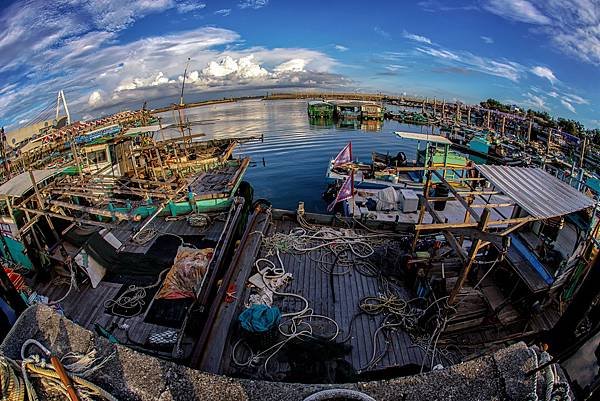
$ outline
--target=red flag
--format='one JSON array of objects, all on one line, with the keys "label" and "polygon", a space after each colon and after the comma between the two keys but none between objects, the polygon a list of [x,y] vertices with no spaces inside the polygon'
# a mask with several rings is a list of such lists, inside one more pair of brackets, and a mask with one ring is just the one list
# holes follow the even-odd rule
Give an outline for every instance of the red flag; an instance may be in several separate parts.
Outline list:
[{"label": "red flag", "polygon": [[333,166],[337,166],[341,164],[347,163],[352,161],[352,146],[350,141],[339,153],[334,160]]},{"label": "red flag", "polygon": [[331,212],[337,203],[352,198],[354,193],[354,189],[353,185],[354,179],[354,174],[352,170],[344,182],[335,200],[328,206],[327,211]]}]

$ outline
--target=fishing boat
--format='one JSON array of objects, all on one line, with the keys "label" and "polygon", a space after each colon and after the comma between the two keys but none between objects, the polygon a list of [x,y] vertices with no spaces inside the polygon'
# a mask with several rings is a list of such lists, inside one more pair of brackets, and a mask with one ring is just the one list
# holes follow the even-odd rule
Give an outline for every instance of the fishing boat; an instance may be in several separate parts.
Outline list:
[{"label": "fishing boat", "polygon": [[309,101],[307,105],[307,109],[309,118],[320,118],[329,119],[333,118],[334,112],[334,105],[328,102],[315,100],[316,101]]},{"label": "fishing boat", "polygon": [[[452,180],[456,174],[453,170],[463,170],[469,162],[465,157],[450,149],[451,142],[442,136],[404,132],[394,133],[400,138],[417,141],[416,160],[409,162],[403,152],[399,152],[394,156],[373,152],[371,163],[359,163],[352,161],[351,144],[344,148],[335,159],[330,161],[327,172],[327,177],[330,183],[343,182],[348,176],[349,171],[354,171],[354,184],[356,188],[367,189],[381,189],[391,186],[398,188],[422,188],[425,177],[423,173],[425,165],[430,162],[433,168],[439,168],[444,176]],[[424,147],[420,147],[422,142],[426,143]]]},{"label": "fishing boat", "polygon": [[345,120],[360,120],[361,116],[361,107],[362,103],[358,102],[336,101],[331,101],[334,105],[334,117],[338,119]]},{"label": "fishing boat", "polygon": [[[311,383],[361,381],[394,368],[417,373],[432,369],[436,365],[448,366],[466,358],[488,352],[501,342],[539,336],[555,324],[562,311],[551,300],[553,291],[569,291],[581,282],[576,270],[590,267],[589,253],[594,246],[590,241],[583,247],[571,234],[583,228],[577,215],[588,213],[595,202],[540,170],[497,166],[477,166],[477,170],[489,183],[484,189],[453,191],[450,202],[457,207],[440,211],[435,199],[424,198],[417,208],[424,210],[423,217],[410,221],[383,221],[355,216],[334,218],[306,212],[301,202],[296,211],[277,210],[264,203],[256,207],[218,295],[219,299],[227,299],[229,290],[236,289],[236,298],[213,306],[202,337],[192,357],[192,365],[209,372],[251,379]],[[337,199],[356,197],[350,177],[345,183]],[[569,201],[552,195],[556,191],[562,192]],[[450,186],[440,173],[433,172],[445,185]],[[415,324],[406,324],[408,316],[415,316]],[[540,183],[549,183],[545,189],[536,189]],[[449,314],[434,312],[450,307]],[[489,340],[484,343],[477,340],[481,335]],[[418,333],[426,338],[421,344]],[[551,199],[541,206],[541,199]],[[434,309],[430,315],[421,312]]]},{"label": "fishing boat", "polygon": [[366,103],[361,105],[361,120],[372,120],[383,121],[384,117],[384,111],[383,106],[373,103]]}]

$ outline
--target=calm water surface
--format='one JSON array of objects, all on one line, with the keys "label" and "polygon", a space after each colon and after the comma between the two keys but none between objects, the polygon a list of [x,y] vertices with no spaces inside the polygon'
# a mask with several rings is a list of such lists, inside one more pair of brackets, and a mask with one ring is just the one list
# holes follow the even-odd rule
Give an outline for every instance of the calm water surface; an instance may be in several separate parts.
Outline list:
[{"label": "calm water surface", "polygon": [[[254,162],[247,172],[245,178],[255,188],[254,199],[267,198],[276,208],[295,209],[299,201],[304,201],[306,210],[314,212],[325,212],[327,205],[320,197],[326,186],[326,171],[328,162],[351,140],[353,148],[353,155],[360,161],[370,161],[372,151],[394,154],[404,151],[410,161],[416,155],[416,141],[404,140],[394,135],[393,131],[406,131],[424,133],[431,133],[432,127],[401,124],[394,121],[384,121],[376,131],[377,125],[350,127],[337,127],[333,125],[311,124],[307,115],[306,101],[281,101],[249,101],[200,107],[185,111],[186,118],[190,121],[205,121],[205,125],[193,126],[192,133],[204,133],[210,138],[264,136],[264,143],[257,141],[240,145],[235,153],[240,156],[250,156]],[[172,113],[164,113],[163,124],[174,122]]]}]

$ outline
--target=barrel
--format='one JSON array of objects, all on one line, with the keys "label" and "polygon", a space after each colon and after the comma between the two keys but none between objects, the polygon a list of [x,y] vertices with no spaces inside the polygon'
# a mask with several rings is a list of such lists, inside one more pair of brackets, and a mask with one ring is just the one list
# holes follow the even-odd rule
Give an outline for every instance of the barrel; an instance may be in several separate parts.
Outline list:
[{"label": "barrel", "polygon": [[[441,184],[438,184],[435,189],[434,196],[437,197],[448,197],[449,193],[449,189],[445,185]],[[448,202],[444,200],[442,201],[434,201],[434,210],[438,211],[442,211],[445,210],[446,202]]]}]

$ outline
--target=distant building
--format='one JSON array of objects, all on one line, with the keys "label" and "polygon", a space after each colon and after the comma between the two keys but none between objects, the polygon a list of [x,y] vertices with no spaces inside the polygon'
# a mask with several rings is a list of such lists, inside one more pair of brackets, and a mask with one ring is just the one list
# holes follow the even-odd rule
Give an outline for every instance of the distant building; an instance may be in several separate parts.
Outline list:
[{"label": "distant building", "polygon": [[38,122],[6,133],[8,146],[14,147],[21,142],[35,138],[46,133],[49,129],[54,128],[59,129],[63,127],[67,124],[67,116],[61,116],[58,120],[52,119]]}]

